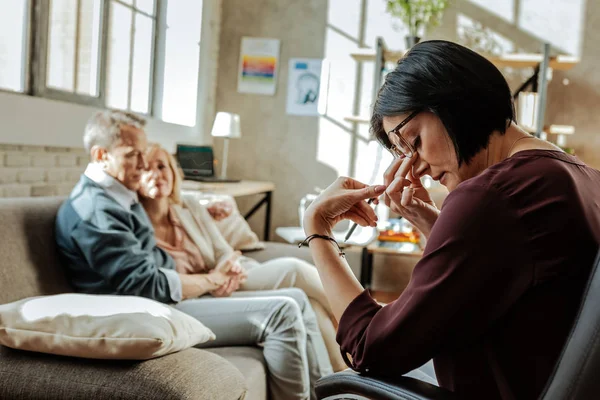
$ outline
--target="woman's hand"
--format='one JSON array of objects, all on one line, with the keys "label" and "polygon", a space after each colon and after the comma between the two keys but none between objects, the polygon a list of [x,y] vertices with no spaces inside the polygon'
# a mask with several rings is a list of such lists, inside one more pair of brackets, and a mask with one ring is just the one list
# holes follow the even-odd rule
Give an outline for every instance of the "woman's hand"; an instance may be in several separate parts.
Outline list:
[{"label": "woman's hand", "polygon": [[404,157],[395,159],[386,171],[384,175],[384,181],[387,187],[384,197],[384,202],[391,210],[405,218],[418,229],[428,238],[432,228],[439,215],[439,211],[425,188],[423,187],[420,179],[413,176],[412,171],[412,167],[415,158]]},{"label": "woman's hand", "polygon": [[228,279],[222,286],[215,290],[210,293],[215,297],[228,297],[234,292],[239,289],[240,285],[241,285],[242,281],[239,276],[233,276]]},{"label": "woman's hand", "polygon": [[222,259],[216,266],[214,269],[222,272],[227,273],[231,272],[233,275],[237,275],[243,269],[239,263],[238,260],[241,255],[241,252],[235,251],[227,258]]},{"label": "woman's hand", "polygon": [[228,202],[224,201],[218,201],[207,206],[207,210],[214,220],[220,221],[226,218],[232,214],[233,208]]},{"label": "woman's hand", "polygon": [[317,197],[311,204],[306,211],[304,219],[304,230],[307,235],[316,234],[322,234],[331,236],[332,229],[340,220],[348,219],[362,226],[376,227],[377,217],[374,211],[369,205],[366,200],[372,198],[376,199],[385,191],[385,186],[369,186],[348,177],[340,177]]}]

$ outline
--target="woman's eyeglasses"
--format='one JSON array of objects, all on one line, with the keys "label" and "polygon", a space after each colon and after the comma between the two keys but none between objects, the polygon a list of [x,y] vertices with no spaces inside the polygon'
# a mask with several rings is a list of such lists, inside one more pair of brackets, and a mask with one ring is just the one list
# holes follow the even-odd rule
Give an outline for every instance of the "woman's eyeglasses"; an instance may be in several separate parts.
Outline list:
[{"label": "woman's eyeglasses", "polygon": [[387,133],[387,141],[380,137],[379,140],[383,147],[390,151],[395,158],[407,157],[410,158],[417,150],[405,139],[399,133],[400,129],[413,119],[420,111],[414,111],[394,128]]}]

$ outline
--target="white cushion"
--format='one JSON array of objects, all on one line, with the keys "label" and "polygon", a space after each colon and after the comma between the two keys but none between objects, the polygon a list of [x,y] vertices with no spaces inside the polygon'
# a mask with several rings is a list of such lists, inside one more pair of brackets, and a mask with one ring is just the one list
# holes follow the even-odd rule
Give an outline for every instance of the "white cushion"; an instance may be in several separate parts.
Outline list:
[{"label": "white cushion", "polygon": [[101,359],[119,359],[144,360],[176,352],[215,339],[214,333],[193,317],[162,303],[142,297],[126,296],[72,294],[55,295],[29,298],[0,306],[0,344],[17,349],[68,356]]}]

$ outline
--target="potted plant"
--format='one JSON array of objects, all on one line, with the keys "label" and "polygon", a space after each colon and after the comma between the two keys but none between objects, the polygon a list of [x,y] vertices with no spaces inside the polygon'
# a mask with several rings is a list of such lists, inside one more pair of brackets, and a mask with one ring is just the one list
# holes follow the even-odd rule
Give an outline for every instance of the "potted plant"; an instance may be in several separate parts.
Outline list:
[{"label": "potted plant", "polygon": [[435,26],[439,24],[444,11],[449,4],[449,0],[386,0],[387,5],[386,9],[392,16],[400,19],[409,29],[409,35],[405,37],[407,49],[419,42],[422,35]]}]

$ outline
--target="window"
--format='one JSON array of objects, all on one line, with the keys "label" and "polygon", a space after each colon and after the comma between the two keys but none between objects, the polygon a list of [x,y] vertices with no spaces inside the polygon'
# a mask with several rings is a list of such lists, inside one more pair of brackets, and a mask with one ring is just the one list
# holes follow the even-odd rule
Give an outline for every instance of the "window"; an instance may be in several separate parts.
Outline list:
[{"label": "window", "polygon": [[150,101],[153,57],[154,29],[156,20],[155,13],[155,5],[153,0],[132,0],[126,1],[110,0],[110,18],[108,34],[107,89],[107,105],[112,108],[128,109],[139,113],[149,113],[150,107]]},{"label": "window", "polygon": [[0,90],[24,92],[38,96],[102,107],[123,109],[155,117],[174,124],[193,126],[197,124],[199,83],[200,53],[203,0],[0,0]]},{"label": "window", "polygon": [[171,0],[167,2],[166,15],[165,59],[163,81],[162,116],[163,121],[184,125],[194,126],[196,122],[197,108],[198,72],[199,67],[202,11],[202,2],[195,0]]},{"label": "window", "polygon": [[28,33],[29,0],[0,0],[0,89],[22,92],[25,91],[25,87],[27,71]]},{"label": "window", "polygon": [[99,59],[100,49],[101,0],[50,0],[49,7],[46,77],[46,87],[72,93],[94,97],[98,96]]}]

